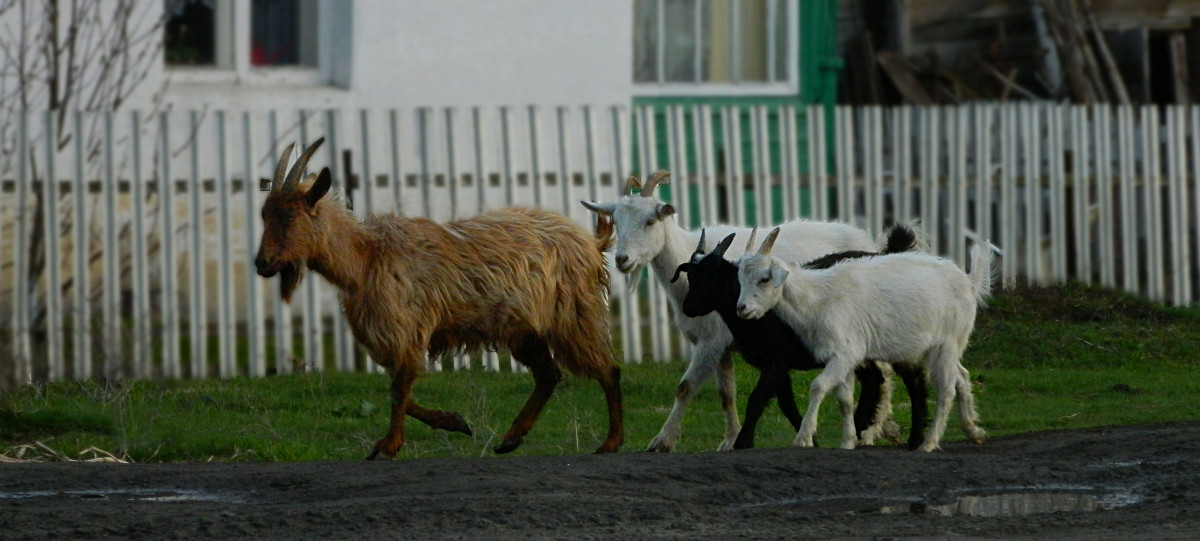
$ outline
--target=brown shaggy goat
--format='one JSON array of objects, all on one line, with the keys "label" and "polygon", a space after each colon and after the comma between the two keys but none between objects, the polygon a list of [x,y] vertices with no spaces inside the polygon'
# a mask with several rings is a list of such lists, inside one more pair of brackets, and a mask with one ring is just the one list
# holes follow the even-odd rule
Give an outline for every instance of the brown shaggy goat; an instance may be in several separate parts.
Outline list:
[{"label": "brown shaggy goat", "polygon": [[322,138],[306,149],[292,168],[287,171],[292,145],[284,151],[275,172],[271,191],[262,208],[264,231],[255,263],[259,274],[267,278],[281,273],[281,295],[289,300],[307,266],[340,289],[343,309],[355,337],[391,377],[392,408],[390,428],[367,458],[392,457],[404,443],[404,416],[411,416],[435,428],[471,434],[471,429],[459,414],[423,408],[413,400],[409,391],[423,370],[427,356],[454,350],[503,347],[532,372],[535,388],[495,452],[504,454],[518,447],[566,371],[597,380],[606,394],[610,430],[597,452],[616,452],[624,440],[619,372],[610,347],[607,299],[609,280],[603,252],[612,242],[612,222],[600,222],[595,239],[563,215],[540,210],[508,208],[441,225],[427,219],[376,215],[359,222],[337,196],[326,197],[332,184],[328,167],[301,183],[302,172]]}]

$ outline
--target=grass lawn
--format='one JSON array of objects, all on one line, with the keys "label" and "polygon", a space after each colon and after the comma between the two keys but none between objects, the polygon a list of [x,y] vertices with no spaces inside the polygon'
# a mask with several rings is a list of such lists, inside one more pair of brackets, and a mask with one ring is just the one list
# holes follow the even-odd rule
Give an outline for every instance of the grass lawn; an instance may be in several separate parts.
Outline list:
[{"label": "grass lawn", "polygon": [[[311,373],[250,379],[149,382],[70,382],[30,386],[0,394],[0,454],[9,458],[85,458],[106,454],[137,462],[195,460],[354,460],[364,458],[388,425],[388,381],[379,374]],[[1020,288],[999,293],[980,316],[964,361],[973,378],[983,427],[993,436],[1041,430],[1200,419],[1200,308],[1170,308],[1110,291],[1070,284],[1051,288]],[[426,406],[460,412],[474,426],[474,436],[436,432],[410,419],[401,459],[449,456],[495,457],[489,449],[498,442],[533,387],[530,375],[475,370],[427,374],[416,386],[416,399]],[[592,452],[606,433],[607,416],[600,387],[589,381],[567,377],[516,455],[550,455]],[[622,381],[626,421],[626,452],[642,450],[666,419],[685,360],[624,365]],[[720,442],[725,424],[713,384],[705,384],[687,411],[679,452],[711,451]],[[758,447],[787,447],[795,433],[773,405],[759,424],[756,441]],[[839,442],[840,422],[832,396],[822,410],[818,442]],[[740,412],[758,373],[740,361],[737,365]],[[909,408],[906,395],[897,377],[896,420],[907,430]],[[794,381],[802,410],[809,383],[815,372],[795,374]],[[945,435],[951,441],[963,439],[954,415]]]}]

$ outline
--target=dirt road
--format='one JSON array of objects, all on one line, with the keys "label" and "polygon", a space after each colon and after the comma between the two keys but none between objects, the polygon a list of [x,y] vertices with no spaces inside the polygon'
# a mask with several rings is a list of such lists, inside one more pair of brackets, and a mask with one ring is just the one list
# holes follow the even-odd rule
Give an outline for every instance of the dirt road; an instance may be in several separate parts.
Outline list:
[{"label": "dirt road", "polygon": [[892,446],[848,451],[821,449],[761,449],[736,452],[661,455],[633,451],[605,456],[511,457],[373,462],[118,464],[46,463],[0,464],[0,539],[311,539],[644,539],[648,538],[791,539],[947,537],[1106,540],[1200,538],[1200,422],[1027,434],[995,439],[984,445],[954,442],[935,454],[912,453]]}]

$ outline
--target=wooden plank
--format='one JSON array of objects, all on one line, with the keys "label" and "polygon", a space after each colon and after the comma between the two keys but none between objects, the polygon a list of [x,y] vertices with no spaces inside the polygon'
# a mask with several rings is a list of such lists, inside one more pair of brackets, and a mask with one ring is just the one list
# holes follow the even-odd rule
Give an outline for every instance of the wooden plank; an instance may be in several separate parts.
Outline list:
[{"label": "wooden plank", "polygon": [[878,62],[907,102],[919,105],[930,105],[934,102],[917,80],[904,58],[892,51],[885,51],[878,54]]}]

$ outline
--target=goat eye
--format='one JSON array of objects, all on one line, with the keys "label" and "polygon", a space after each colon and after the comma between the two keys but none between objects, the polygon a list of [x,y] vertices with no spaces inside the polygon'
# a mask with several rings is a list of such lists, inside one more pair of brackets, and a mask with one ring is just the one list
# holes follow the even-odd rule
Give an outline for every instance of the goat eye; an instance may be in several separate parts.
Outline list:
[{"label": "goat eye", "polygon": [[766,285],[770,282],[770,278],[768,277],[762,277],[758,282],[759,285]]},{"label": "goat eye", "polygon": [[647,220],[645,224],[643,225],[647,228],[649,228],[651,227],[656,223],[655,220]]}]

